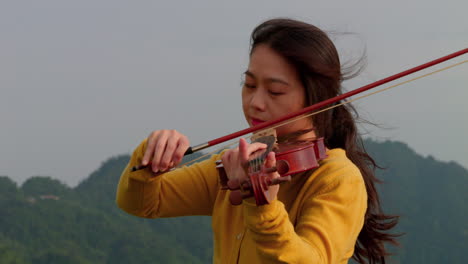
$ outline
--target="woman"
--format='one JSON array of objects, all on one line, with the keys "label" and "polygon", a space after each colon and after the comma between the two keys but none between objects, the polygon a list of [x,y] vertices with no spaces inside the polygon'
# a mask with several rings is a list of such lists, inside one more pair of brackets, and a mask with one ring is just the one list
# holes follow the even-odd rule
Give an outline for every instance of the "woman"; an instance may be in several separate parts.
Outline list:
[{"label": "woman", "polygon": [[[253,152],[264,149],[266,145],[259,143],[249,144],[241,138],[238,148],[226,151],[206,161],[159,175],[154,178],[154,173],[164,172],[178,164],[189,145],[187,137],[177,131],[163,130],[153,132],[134,152],[120,179],[117,196],[117,204],[128,213],[149,218],[195,215],[211,215],[214,235],[214,263],[347,263],[351,257],[362,263],[384,263],[386,253],[383,242],[394,242],[394,236],[384,232],[396,225],[396,218],[384,215],[380,209],[378,195],[374,185],[376,179],[373,173],[374,161],[365,152],[358,136],[354,119],[349,107],[340,107],[275,129],[279,138],[303,130],[297,140],[324,137],[328,157],[321,161],[319,168],[292,177],[291,181],[270,189],[275,199],[268,204],[257,207],[253,198],[245,199],[240,206],[233,206],[229,201],[229,190],[220,190],[215,161],[221,158],[228,177],[232,179],[246,179],[245,165]],[[274,119],[312,104],[340,94],[342,75],[340,63],[336,48],[324,32],[314,26],[298,21],[287,19],[272,19],[261,24],[252,32],[250,59],[242,91],[242,100],[245,117],[250,126]],[[276,166],[275,156],[272,151],[267,157],[265,167]],[[130,173],[130,168],[139,165],[151,165],[146,169]],[[268,177],[279,177],[278,172],[271,172]]]}]

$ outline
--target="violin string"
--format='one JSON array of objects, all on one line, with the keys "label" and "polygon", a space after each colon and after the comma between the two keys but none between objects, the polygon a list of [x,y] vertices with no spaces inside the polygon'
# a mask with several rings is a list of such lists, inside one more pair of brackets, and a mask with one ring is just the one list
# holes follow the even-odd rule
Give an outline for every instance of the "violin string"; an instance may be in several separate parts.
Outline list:
[{"label": "violin string", "polygon": [[[374,91],[369,93],[340,103],[317,111],[297,117],[292,119],[273,126],[267,129],[274,129],[291,123],[306,117],[308,117],[339,107],[375,94],[383,92],[388,90],[417,80],[435,74],[461,65],[468,62],[468,60],[465,60],[458,63],[453,64],[443,68],[410,79],[390,86],[379,90]],[[217,152],[221,151],[230,147],[238,143],[235,140],[235,142],[225,145],[211,152],[209,152],[197,158],[180,165],[180,167],[185,166],[212,155]],[[251,139],[253,135],[245,137]],[[260,132],[265,130],[261,130]]]}]

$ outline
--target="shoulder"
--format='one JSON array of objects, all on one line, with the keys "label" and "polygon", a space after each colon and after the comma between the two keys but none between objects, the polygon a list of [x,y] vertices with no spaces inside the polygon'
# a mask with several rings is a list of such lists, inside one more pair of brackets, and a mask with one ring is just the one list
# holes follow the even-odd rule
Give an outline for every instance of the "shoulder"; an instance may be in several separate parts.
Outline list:
[{"label": "shoulder", "polygon": [[363,181],[361,173],[359,169],[347,156],[345,150],[337,148],[335,149],[327,150],[327,157],[320,162],[320,166],[314,171],[313,176],[322,178],[327,181],[343,180],[346,181]]},{"label": "shoulder", "polygon": [[322,193],[334,188],[345,185],[351,188],[365,188],[364,180],[359,169],[347,156],[345,150],[336,148],[338,149],[332,149],[327,151],[327,157],[318,163],[321,165],[311,173],[307,182],[313,186],[312,191],[316,194]]}]

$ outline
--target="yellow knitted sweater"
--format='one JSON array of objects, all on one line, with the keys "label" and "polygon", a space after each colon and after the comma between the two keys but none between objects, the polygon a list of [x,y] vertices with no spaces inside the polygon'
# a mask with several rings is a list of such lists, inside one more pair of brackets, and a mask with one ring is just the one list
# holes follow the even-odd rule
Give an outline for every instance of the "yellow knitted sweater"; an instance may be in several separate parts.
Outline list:
[{"label": "yellow knitted sweater", "polygon": [[357,237],[362,227],[367,206],[367,196],[364,182],[359,170],[346,156],[345,151],[341,149],[332,149],[327,152],[328,157],[320,162],[320,167],[310,172],[293,176],[292,181],[281,185],[277,199],[267,205],[257,206],[251,199],[245,200],[242,205],[234,206],[229,203],[229,190],[220,190],[215,162],[222,154],[214,155],[211,159],[154,177],[149,170],[130,172],[130,168],[141,163],[146,147],[146,139],[134,152],[120,179],[117,192],[117,203],[120,208],[129,213],[141,217],[151,218],[196,215],[211,215],[214,238],[214,248],[213,263],[229,264],[234,263],[347,263],[353,252]]}]

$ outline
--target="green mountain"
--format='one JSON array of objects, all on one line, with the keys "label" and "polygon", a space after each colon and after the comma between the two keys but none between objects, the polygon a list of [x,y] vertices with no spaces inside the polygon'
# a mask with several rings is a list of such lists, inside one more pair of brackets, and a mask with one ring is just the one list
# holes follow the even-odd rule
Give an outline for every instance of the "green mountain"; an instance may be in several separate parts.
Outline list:
[{"label": "green mountain", "polygon": [[[128,154],[109,159],[74,189],[48,177],[32,177],[20,186],[5,176],[0,176],[0,263],[49,263],[181,263],[211,263],[212,250],[211,217],[188,217],[152,220],[133,217],[121,211],[115,204],[115,192],[120,174],[129,159]],[[455,163],[440,162],[431,157],[421,157],[402,142],[378,142],[366,140],[366,148],[384,169],[378,171],[379,178],[385,182],[379,187],[386,213],[401,215],[400,223],[395,231],[406,233],[400,238],[401,246],[391,249],[394,254],[392,263],[464,263],[462,253],[468,250],[468,207],[463,204],[468,199],[468,171]]]},{"label": "green mountain", "polygon": [[468,249],[468,207],[466,203],[468,199],[468,170],[454,162],[442,162],[435,160],[432,156],[422,157],[412,150],[405,144],[391,141],[380,143],[368,140],[365,145],[368,151],[384,169],[378,171],[378,176],[385,182],[379,186],[379,191],[382,195],[383,207],[388,213],[400,215],[400,222],[395,232],[406,233],[400,238],[401,246],[392,250],[396,255],[394,259],[396,263],[465,263],[464,254]]},{"label": "green mountain", "polygon": [[19,188],[7,177],[0,177],[0,239],[0,264],[15,263],[19,264],[26,263],[43,264],[63,263],[70,264],[93,263],[207,263],[211,262],[212,248],[210,222],[210,217],[192,217],[152,220],[142,219],[128,215],[115,206],[115,192],[120,174],[129,159],[127,155],[112,158],[102,164],[101,167],[75,188],[71,189],[58,181],[47,177],[32,177]]}]

